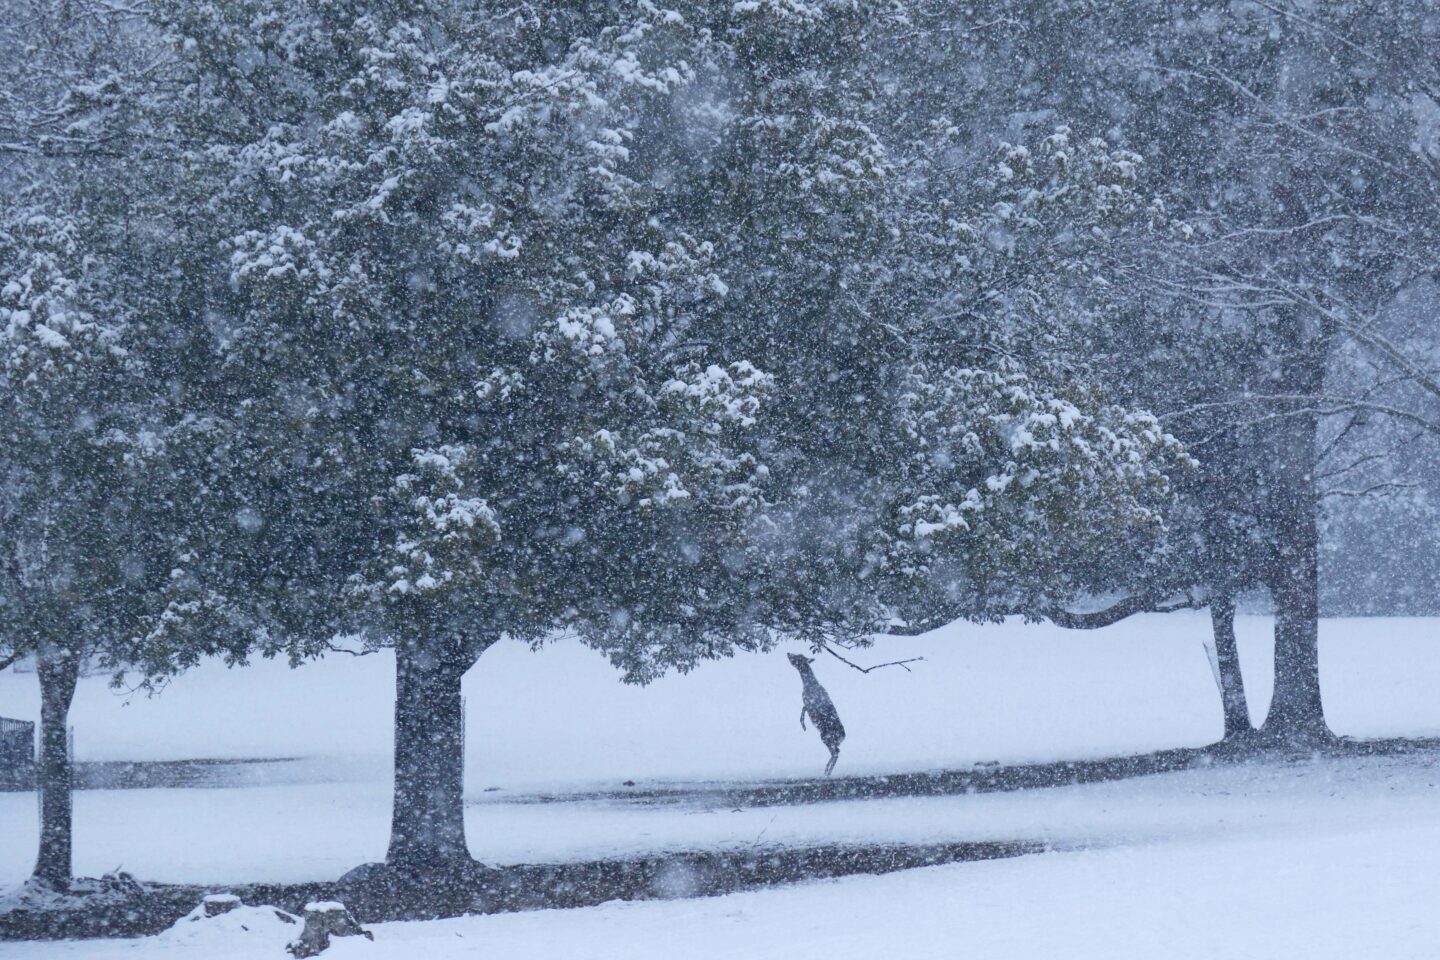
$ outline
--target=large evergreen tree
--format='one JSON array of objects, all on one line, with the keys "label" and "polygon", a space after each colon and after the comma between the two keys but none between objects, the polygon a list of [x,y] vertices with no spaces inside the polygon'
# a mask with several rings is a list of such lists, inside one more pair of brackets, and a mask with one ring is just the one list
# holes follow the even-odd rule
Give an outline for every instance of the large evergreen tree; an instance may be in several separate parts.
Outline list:
[{"label": "large evergreen tree", "polygon": [[741,359],[688,348],[689,328],[725,295],[708,242],[688,234],[655,203],[669,146],[704,106],[681,99],[707,65],[707,37],[680,17],[643,7],[622,18],[580,8],[514,16],[477,4],[273,3],[168,7],[163,13],[188,75],[191,178],[216,187],[209,209],[213,248],[228,251],[228,288],[213,314],[229,369],[215,395],[235,439],[223,508],[246,517],[255,534],[245,558],[214,553],[201,564],[221,595],[244,583],[255,615],[303,653],[342,631],[363,630],[367,644],[394,646],[397,655],[396,792],[388,863],[409,878],[469,874],[462,816],[459,679],[502,634],[535,642],[566,626],[622,644],[665,647],[680,664],[761,639],[735,589],[732,542],[760,500],[766,470],[747,440],[769,378]]},{"label": "large evergreen tree", "polygon": [[[869,4],[549,8],[518,13],[481,4],[394,5],[347,0],[315,6],[271,0],[160,8],[183,65],[188,176],[204,211],[197,247],[224,250],[229,265],[209,316],[228,366],[211,393],[226,430],[230,479],[212,499],[214,515],[244,517],[254,537],[238,556],[216,543],[196,565],[213,596],[246,597],[245,612],[302,655],[351,630],[397,650],[396,795],[388,864],[410,878],[468,874],[461,801],[459,679],[501,634],[533,642],[570,628],[639,680],[785,634],[855,637],[904,616],[985,616],[1024,592],[1066,592],[1047,542],[1103,526],[1100,515],[1148,524],[1168,440],[1151,424],[1079,394],[1080,408],[1028,374],[1025,356],[998,363],[984,351],[1024,336],[1013,318],[1046,298],[1006,300],[956,286],[952,276],[1044,275],[995,236],[1029,231],[1043,208],[1095,215],[1124,194],[1101,182],[1125,166],[1081,150],[1082,202],[1027,184],[1007,215],[986,204],[1019,182],[958,201],[975,222],[918,218],[921,204],[866,120],[882,107],[864,73],[869,38],[901,20]],[[935,325],[957,326],[941,304],[982,298],[961,329],[987,342],[954,351]],[[916,286],[917,268],[942,279]]]}]

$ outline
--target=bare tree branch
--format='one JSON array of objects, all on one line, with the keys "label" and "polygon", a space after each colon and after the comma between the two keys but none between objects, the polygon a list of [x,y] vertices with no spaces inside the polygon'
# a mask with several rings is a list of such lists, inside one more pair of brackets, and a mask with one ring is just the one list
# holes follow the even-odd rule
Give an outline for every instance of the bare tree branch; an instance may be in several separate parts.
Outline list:
[{"label": "bare tree branch", "polygon": [[1361,498],[1369,496],[1380,496],[1389,493],[1418,488],[1422,486],[1419,482],[1389,481],[1376,483],[1364,488],[1356,490],[1345,490],[1341,489],[1326,491],[1320,495],[1322,499],[1331,497],[1354,498]]},{"label": "bare tree branch", "polygon": [[916,662],[925,661],[923,656],[882,663],[866,667],[862,667],[838,653],[828,644],[822,643],[820,648],[832,656],[861,673],[867,673],[889,666],[899,666],[907,672],[912,672],[907,664]]},{"label": "bare tree branch", "polygon": [[378,652],[377,649],[369,649],[357,650],[338,645],[331,641],[326,641],[324,645],[325,650],[332,653],[343,653],[351,656],[358,657],[366,656]]}]

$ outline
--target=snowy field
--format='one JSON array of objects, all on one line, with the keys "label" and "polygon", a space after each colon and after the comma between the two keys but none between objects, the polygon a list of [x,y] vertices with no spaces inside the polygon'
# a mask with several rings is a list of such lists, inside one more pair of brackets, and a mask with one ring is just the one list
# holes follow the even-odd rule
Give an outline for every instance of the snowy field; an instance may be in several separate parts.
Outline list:
[{"label": "snowy field", "polygon": [[[1171,960],[1338,960],[1434,958],[1440,927],[1434,907],[1440,884],[1433,865],[1440,850],[1440,825],[1432,815],[1423,826],[1379,822],[1300,835],[1216,836],[917,870],[879,877],[850,878],[704,900],[611,904],[584,910],[550,911],[371,926],[376,941],[339,940],[324,957],[409,960],[416,957],[499,960],[671,960],[685,958],[872,960],[952,960],[956,957]],[[11,944],[6,956],[21,960],[76,958],[279,960],[295,927],[254,925],[245,933],[212,921],[221,929],[183,931],[141,941]]]},{"label": "snowy field", "polygon": [[[733,781],[818,774],[826,755],[815,734],[798,729],[800,681],[779,652],[721,662],[644,689],[624,688],[596,655],[563,643],[535,655],[518,646],[491,650],[466,682],[470,843],[477,857],[495,863],[558,861],[638,851],[841,841],[1042,840],[1057,853],[734,895],[709,901],[618,904],[592,909],[377,926],[376,944],[343,943],[327,956],[648,957],[956,957],[957,952],[1036,957],[1431,957],[1439,955],[1440,814],[1432,756],[1204,768],[1128,781],[1020,792],[734,810],[695,803],[523,802],[545,792],[618,788],[621,782]],[[76,795],[76,868],[87,875],[121,867],[150,880],[209,882],[327,879],[383,853],[387,833],[390,661],[341,657],[295,671],[273,663],[238,672],[208,667],[179,678],[159,699],[117,696],[99,678],[83,681],[73,714],[79,758],[304,757],[274,770],[274,782],[244,788],[84,791]],[[1137,618],[1103,631],[1078,634],[1043,625],[965,626],[855,654],[861,663],[924,655],[924,662],[862,675],[826,658],[816,663],[849,731],[836,775],[1101,756],[1204,743],[1220,735],[1219,702],[1201,644],[1209,625],[1203,614]],[[1440,735],[1440,620],[1326,620],[1320,649],[1329,717],[1337,732],[1358,736]],[[117,943],[5,945],[3,956],[280,956],[259,931],[244,935],[192,929],[186,936]],[[29,869],[35,838],[33,795],[0,793],[0,887],[20,881]],[[1253,714],[1262,717],[1269,691],[1269,620],[1250,616],[1237,624]],[[27,717],[38,712],[33,675],[0,674],[0,714]]]}]

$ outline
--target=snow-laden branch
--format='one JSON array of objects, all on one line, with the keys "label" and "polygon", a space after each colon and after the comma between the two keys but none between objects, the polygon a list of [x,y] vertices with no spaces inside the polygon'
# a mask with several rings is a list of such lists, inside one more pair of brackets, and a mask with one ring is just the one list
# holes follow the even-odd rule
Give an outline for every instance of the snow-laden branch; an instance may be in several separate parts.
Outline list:
[{"label": "snow-laden branch", "polygon": [[1142,593],[1127,597],[1104,609],[1092,612],[1078,613],[1060,609],[1048,611],[1043,616],[1062,628],[1087,630],[1107,627],[1139,613],[1166,613],[1202,607],[1208,604],[1208,600],[1188,595],[1184,599],[1166,602],[1166,595],[1155,593]]}]

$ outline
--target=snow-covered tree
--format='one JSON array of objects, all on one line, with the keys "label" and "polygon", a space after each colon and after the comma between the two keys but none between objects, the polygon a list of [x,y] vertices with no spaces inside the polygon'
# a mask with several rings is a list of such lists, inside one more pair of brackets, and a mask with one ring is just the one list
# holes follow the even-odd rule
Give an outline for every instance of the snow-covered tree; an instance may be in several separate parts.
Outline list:
[{"label": "snow-covered tree", "polygon": [[[1068,593],[1049,541],[1114,521],[1153,523],[1145,491],[1161,487],[1169,442],[1151,423],[1110,407],[1091,390],[1073,401],[1031,375],[1024,356],[1007,365],[957,338],[1023,339],[1016,315],[1042,320],[1044,295],[983,301],[1007,271],[1035,280],[1056,268],[997,238],[1046,223],[1040,208],[1100,214],[1119,194],[1095,188],[1080,202],[1016,181],[956,201],[974,221],[910,219],[921,206],[865,119],[881,107],[863,68],[869,37],[902,21],[892,8],[853,3],[549,9],[268,0],[159,8],[186,75],[189,181],[205,186],[203,247],[224,249],[229,274],[210,318],[227,360],[221,417],[234,428],[227,507],[255,532],[245,556],[198,561],[220,596],[249,595],[252,612],[303,654],[350,630],[397,651],[396,795],[389,862],[409,876],[468,872],[461,806],[459,679],[501,634],[536,642],[566,628],[609,655],[635,681],[787,634],[856,637],[912,608],[963,616],[991,615],[1025,592]],[[979,295],[973,322],[957,323],[943,306]],[[1081,149],[1075,168],[1092,179],[1100,160]],[[917,264],[936,276],[922,285],[905,274]],[[1026,528],[1026,547],[994,551]],[[937,234],[912,244],[902,229]]]},{"label": "snow-covered tree", "polygon": [[0,544],[0,660],[34,657],[42,696],[39,778],[42,793],[40,850],[34,876],[62,890],[70,880],[70,781],[66,718],[79,673],[90,659],[106,654],[114,636],[134,626],[134,582],[147,561],[134,536],[140,519],[130,491],[145,441],[126,414],[132,388],[121,332],[97,277],[97,265],[86,243],[92,224],[52,203],[7,204],[0,236],[0,427],[7,454],[0,461]]},{"label": "snow-covered tree", "polygon": [[[742,64],[764,63],[763,69],[733,70],[734,138],[704,158],[711,172],[688,205],[716,241],[730,295],[708,342],[731,343],[776,377],[766,422],[774,500],[757,539],[760,564],[772,570],[774,627],[815,640],[862,637],[879,627],[912,629],[961,617],[986,617],[1063,602],[1079,589],[1071,578],[1091,565],[1071,562],[1121,538],[1098,536],[1124,514],[1132,545],[1153,537],[1176,449],[1153,422],[1114,407],[1096,378],[1084,379],[1063,333],[1076,311],[1091,316],[1105,309],[1103,263],[1110,233],[1147,227],[1156,213],[1134,185],[1138,157],[1058,131],[1029,151],[1019,145],[958,165],[968,149],[946,115],[914,117],[920,87],[893,67],[894,52],[915,29],[907,10],[898,5],[836,3],[796,9],[757,5],[754,20],[725,25]],[[1015,443],[1032,416],[1044,438]]]},{"label": "snow-covered tree", "polygon": [[1194,228],[1188,243],[1141,243],[1124,281],[1136,304],[1114,342],[1128,338],[1136,353],[1111,356],[1115,382],[1158,387],[1135,401],[1172,415],[1164,422],[1208,465],[1197,495],[1247,530],[1247,550],[1217,549],[1210,556],[1235,560],[1224,582],[1265,588],[1276,605],[1276,685],[1266,735],[1279,742],[1325,740],[1317,655],[1321,505],[1334,479],[1349,476],[1356,461],[1376,467],[1376,434],[1363,424],[1390,417],[1428,434],[1434,343],[1386,330],[1391,305],[1422,290],[1434,266],[1434,58],[1427,54],[1434,15],[1424,3],[1193,4],[1182,10],[1150,3],[999,1],[970,10],[958,21],[947,4],[920,5],[914,44],[900,61],[950,81],[928,87],[927,101],[963,103],[969,111],[964,136],[982,140],[998,129],[1049,126],[1057,116],[1125,143],[1147,156],[1155,185],[1173,214]]},{"label": "snow-covered tree", "polygon": [[[875,222],[866,237],[854,226],[826,257],[808,258],[799,244],[780,275],[810,281],[793,292],[766,273],[755,279],[739,268],[731,299],[757,289],[752,322],[735,326],[735,336],[768,337],[757,349],[794,408],[780,410],[767,426],[776,431],[772,473],[783,490],[768,517],[786,588],[799,593],[788,630],[817,639],[927,629],[960,618],[982,619],[1050,610],[1093,590],[1101,553],[1144,554],[1156,542],[1171,495],[1168,474],[1187,469],[1186,457],[1151,417],[1119,407],[1076,350],[1079,322],[1100,323],[1117,305],[1106,277],[1115,234],[1147,231],[1162,212],[1145,198],[1136,181],[1139,158],[1059,129],[1033,146],[1004,145],[975,171],[953,168],[954,127],[941,118],[908,139],[899,131],[861,213],[845,223]],[[797,236],[810,238],[835,220],[822,211],[812,228],[801,213],[777,214]],[[756,203],[803,211],[802,200],[767,182]],[[748,237],[739,265],[776,256],[759,238]],[[793,302],[805,321],[787,337],[783,313]],[[878,96],[868,112],[883,115],[887,102]],[[761,179],[759,171],[746,171],[740,183]]]},{"label": "snow-covered tree", "polygon": [[41,690],[40,841],[34,877],[51,888],[66,890],[71,877],[70,760],[67,747],[67,715],[78,677],[88,663],[115,659],[138,624],[144,582],[153,560],[144,541],[145,506],[140,495],[156,438],[136,412],[140,385],[127,336],[133,316],[126,294],[136,275],[115,272],[111,256],[124,241],[110,219],[126,205],[123,189],[106,190],[94,150],[96,143],[115,134],[116,108],[107,85],[118,72],[91,69],[98,45],[97,25],[74,12],[34,3],[16,11],[0,34],[0,63],[15,80],[0,98],[5,133],[0,153],[0,435],[0,665],[33,657]]},{"label": "snow-covered tree", "polygon": [[913,449],[903,480],[912,565],[942,569],[945,598],[973,617],[1045,613],[1106,586],[1096,575],[1117,557],[1144,558],[1159,539],[1172,498],[1172,476],[1185,474],[1191,462],[1151,415],[1120,404],[1122,397],[1089,355],[1083,331],[1112,322],[1119,310],[1113,248],[1124,237],[1149,234],[1165,212],[1139,187],[1140,158],[1095,138],[1079,139],[1063,126],[1027,145],[1002,143],[984,176],[955,176],[942,159],[956,128],[940,123],[914,154],[939,167],[910,201],[919,205],[909,222],[919,252],[900,273],[913,298],[894,324],[918,355],[909,377],[903,433]]},{"label": "snow-covered tree", "polygon": [[1214,144],[1204,163],[1188,155],[1171,166],[1188,196],[1195,233],[1168,280],[1169,292],[1205,320],[1200,331],[1218,357],[1232,347],[1229,365],[1241,389],[1177,412],[1176,429],[1213,431],[1222,410],[1232,436],[1247,440],[1233,451],[1252,478],[1247,508],[1260,532],[1253,566],[1276,604],[1276,690],[1262,733],[1282,743],[1328,739],[1320,691],[1318,640],[1322,506],[1329,493],[1356,489],[1354,469],[1383,460],[1386,440],[1366,422],[1387,419],[1434,436],[1434,337],[1397,338],[1390,319],[1398,302],[1432,285],[1436,233],[1434,116],[1435,68],[1422,40],[1434,16],[1424,4],[1355,5],[1337,2],[1303,14],[1287,7],[1219,8],[1151,44],[1145,62],[1172,97],[1164,113],[1187,126],[1187,140]]},{"label": "snow-covered tree", "polygon": [[[238,629],[217,630],[221,617],[208,617],[203,633],[161,628],[178,620],[197,625],[201,593],[189,568],[200,547],[218,539],[196,507],[212,477],[216,423],[189,414],[193,388],[213,373],[201,302],[192,298],[194,260],[184,240],[187,213],[175,188],[175,150],[165,134],[165,52],[138,9],[82,2],[58,4],[34,0],[0,29],[0,60],[22,78],[0,98],[7,128],[0,215],[0,498],[0,664],[33,657],[41,687],[41,828],[36,879],[63,890],[71,873],[70,762],[66,746],[66,717],[80,671],[140,669],[150,677],[174,672],[216,652],[242,658],[254,636]],[[149,640],[158,630],[168,636],[164,651]],[[203,605],[213,614],[224,609],[212,594]]]},{"label": "snow-covered tree", "polygon": [[215,186],[207,220],[228,261],[228,290],[212,316],[227,359],[224,418],[234,426],[233,475],[223,495],[256,532],[247,559],[200,561],[217,592],[248,583],[255,614],[306,652],[341,632],[363,631],[366,644],[394,646],[397,658],[396,792],[388,863],[410,877],[468,873],[461,807],[460,678],[501,634],[537,642],[559,629],[671,649],[670,661],[683,663],[764,639],[747,617],[728,548],[761,502],[766,469],[749,439],[770,378],[740,357],[686,349],[690,327],[725,297],[709,243],[678,228],[661,203],[670,145],[689,120],[684,95],[707,66],[709,37],[679,16],[644,5],[625,12],[363,3],[295,4],[278,1],[161,7],[189,83],[190,179]]}]

